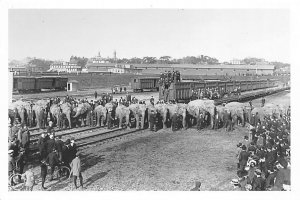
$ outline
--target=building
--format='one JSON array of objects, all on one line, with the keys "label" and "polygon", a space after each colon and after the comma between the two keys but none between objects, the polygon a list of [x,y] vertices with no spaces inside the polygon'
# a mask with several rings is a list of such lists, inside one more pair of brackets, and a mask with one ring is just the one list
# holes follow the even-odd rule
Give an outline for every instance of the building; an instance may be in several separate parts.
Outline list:
[{"label": "building", "polygon": [[244,63],[240,60],[238,59],[232,59],[234,60],[230,60],[229,63],[229,64],[236,65],[240,65]]},{"label": "building", "polygon": [[55,63],[50,65],[50,69],[47,71],[54,71],[61,72],[74,73],[81,72],[82,67],[77,65],[78,64],[67,62],[62,62],[60,63]]},{"label": "building", "polygon": [[234,76],[258,75],[273,75],[274,71],[274,65],[229,65],[231,64],[225,65],[226,64],[218,65],[209,65],[187,64],[134,64],[133,67],[135,69],[141,69],[143,74],[160,74],[161,72],[177,70],[181,72],[181,74],[188,75],[213,75]]},{"label": "building", "polygon": [[19,75],[21,73],[26,73],[27,71],[27,70],[26,66],[21,66],[15,65],[17,66],[10,66],[8,69],[8,71],[13,73],[15,75]]}]

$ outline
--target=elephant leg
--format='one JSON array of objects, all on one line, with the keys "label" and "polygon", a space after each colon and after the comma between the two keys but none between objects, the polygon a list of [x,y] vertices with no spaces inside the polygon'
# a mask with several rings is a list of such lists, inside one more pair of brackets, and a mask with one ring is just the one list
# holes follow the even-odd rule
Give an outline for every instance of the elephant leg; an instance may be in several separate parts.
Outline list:
[{"label": "elephant leg", "polygon": [[184,129],[188,128],[186,126],[186,115],[184,113],[182,116],[182,123],[183,129]]},{"label": "elephant leg", "polygon": [[83,115],[82,117],[81,115],[81,126],[85,126],[84,119]]},{"label": "elephant leg", "polygon": [[70,114],[68,114],[67,117],[69,125],[69,128],[72,128],[72,126]]},{"label": "elephant leg", "polygon": [[126,114],[126,126],[129,131],[130,128],[129,123],[130,115],[129,113],[127,116]]},{"label": "elephant leg", "polygon": [[122,128],[122,124],[123,116],[121,114],[119,117],[119,128]]},{"label": "elephant leg", "polygon": [[214,127],[214,118],[213,114],[210,114],[210,128],[213,129]]},{"label": "elephant leg", "polygon": [[135,115],[136,121],[136,129],[139,129],[139,122],[140,124],[139,115],[137,114]]},{"label": "elephant leg", "polygon": [[96,124],[97,127],[101,126],[100,121],[100,117],[101,117],[99,113],[96,113],[96,119],[97,123],[96,121],[97,125]]},{"label": "elephant leg", "polygon": [[245,127],[245,120],[244,116],[241,117],[242,123],[242,127]]}]

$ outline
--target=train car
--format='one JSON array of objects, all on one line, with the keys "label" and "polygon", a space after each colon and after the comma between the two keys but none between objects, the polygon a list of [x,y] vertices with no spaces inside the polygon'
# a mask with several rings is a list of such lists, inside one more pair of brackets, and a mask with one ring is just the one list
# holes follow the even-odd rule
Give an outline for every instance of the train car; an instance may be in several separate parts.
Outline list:
[{"label": "train car", "polygon": [[159,95],[159,99],[162,100],[167,101],[174,100],[177,102],[188,102],[190,99],[192,95],[192,90],[196,89],[195,88],[195,82],[191,81],[184,81],[182,82],[172,83],[168,89],[161,87],[160,86]]},{"label": "train car", "polygon": [[205,80],[204,83],[205,81],[205,85],[206,89],[218,88],[218,83],[221,81],[219,80]]},{"label": "train car", "polygon": [[227,89],[226,86],[226,85],[228,81],[221,81],[218,83],[218,87],[219,91],[222,91],[220,92],[225,93]]},{"label": "train car", "polygon": [[159,89],[159,78],[157,77],[134,77],[136,78],[132,78],[131,83],[131,87],[133,90],[133,92],[143,92],[145,90],[158,91]]},{"label": "train car", "polygon": [[42,89],[53,89],[53,78],[49,77],[37,77],[36,80],[35,90],[40,91]]},{"label": "train car", "polygon": [[13,90],[16,91],[20,92],[21,93],[25,92],[34,91],[35,89],[35,78],[33,77],[14,77],[13,80]]},{"label": "train car", "polygon": [[54,79],[54,83],[53,86],[54,84],[54,89],[60,90],[64,90],[67,86],[68,78],[59,77],[55,77]]},{"label": "train car", "polygon": [[237,86],[235,81],[227,81],[226,80],[225,85],[226,83],[225,92],[230,92],[234,91],[234,89],[238,87],[239,86]]}]

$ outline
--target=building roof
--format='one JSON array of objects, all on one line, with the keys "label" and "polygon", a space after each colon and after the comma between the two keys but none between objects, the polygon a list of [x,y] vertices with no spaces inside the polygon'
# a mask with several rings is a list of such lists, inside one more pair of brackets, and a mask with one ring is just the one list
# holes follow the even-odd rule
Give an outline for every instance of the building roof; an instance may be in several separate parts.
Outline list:
[{"label": "building roof", "polygon": [[87,62],[86,67],[115,67],[115,63],[88,63]]},{"label": "building roof", "polygon": [[257,69],[272,70],[274,69],[274,65],[209,65],[191,64],[133,64],[134,68],[141,68],[139,69],[148,68],[170,68],[170,70],[182,68],[197,69],[197,68],[200,69],[251,69],[255,70]]},{"label": "building roof", "polygon": [[72,80],[68,81],[68,83],[79,83],[79,82],[75,80]]}]

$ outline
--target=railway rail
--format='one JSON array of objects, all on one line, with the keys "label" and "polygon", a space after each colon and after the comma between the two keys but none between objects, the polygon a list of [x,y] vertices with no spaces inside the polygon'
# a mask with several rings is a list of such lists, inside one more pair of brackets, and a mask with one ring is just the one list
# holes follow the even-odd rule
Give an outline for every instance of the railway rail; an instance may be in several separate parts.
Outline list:
[{"label": "railway rail", "polygon": [[[66,136],[70,136],[63,139],[67,139],[71,137],[71,136],[75,138],[77,146],[82,147],[87,145],[94,144],[99,142],[103,142],[107,140],[115,138],[133,133],[143,130],[144,129],[136,129],[132,130],[132,129],[127,130],[126,128],[116,128],[108,130],[109,129],[103,129],[103,127],[93,127],[83,130],[78,130],[71,132],[61,134],[57,134],[57,135]],[[33,143],[33,139],[31,142],[30,151],[33,153],[38,151],[37,140],[39,139],[35,139]],[[97,130],[95,132],[95,129],[99,129]],[[79,133],[76,135],[74,134]]]}]

